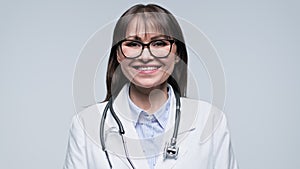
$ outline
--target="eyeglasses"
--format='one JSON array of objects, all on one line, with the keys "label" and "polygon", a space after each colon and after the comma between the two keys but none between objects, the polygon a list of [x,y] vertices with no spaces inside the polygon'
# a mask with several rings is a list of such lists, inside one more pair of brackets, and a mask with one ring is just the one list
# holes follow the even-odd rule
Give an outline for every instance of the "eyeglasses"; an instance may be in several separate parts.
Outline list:
[{"label": "eyeglasses", "polygon": [[122,54],[127,58],[133,59],[138,57],[141,56],[143,51],[145,47],[147,47],[151,56],[158,58],[164,58],[168,57],[172,49],[172,46],[175,41],[176,40],[164,39],[159,39],[148,42],[150,43],[145,44],[139,41],[133,40],[126,40],[126,39],[119,42]]}]

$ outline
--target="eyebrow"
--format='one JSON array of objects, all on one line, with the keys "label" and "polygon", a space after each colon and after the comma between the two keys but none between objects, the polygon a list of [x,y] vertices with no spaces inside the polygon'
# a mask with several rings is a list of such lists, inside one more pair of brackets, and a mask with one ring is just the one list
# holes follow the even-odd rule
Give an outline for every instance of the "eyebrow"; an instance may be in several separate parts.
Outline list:
[{"label": "eyebrow", "polygon": [[[163,38],[161,37],[165,38],[170,39],[170,37],[166,35],[158,35],[150,38],[151,41],[156,39]],[[135,40],[142,41],[142,38],[136,35],[131,35],[133,36],[129,36],[125,39],[129,39],[133,38]]]}]

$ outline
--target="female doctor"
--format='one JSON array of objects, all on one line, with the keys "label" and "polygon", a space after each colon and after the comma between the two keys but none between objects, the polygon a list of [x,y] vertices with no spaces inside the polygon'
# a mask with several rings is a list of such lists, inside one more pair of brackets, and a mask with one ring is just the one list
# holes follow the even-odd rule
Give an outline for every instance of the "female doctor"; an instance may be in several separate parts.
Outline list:
[{"label": "female doctor", "polygon": [[109,58],[106,78],[107,94],[104,102],[91,106],[73,117],[64,169],[107,169],[111,168],[118,169],[132,168],[139,169],[166,169],[170,168],[179,169],[185,168],[194,169],[234,169],[238,168],[232,151],[226,119],[223,113],[208,103],[186,98],[187,74],[187,68],[188,56],[181,28],[173,15],[167,10],[155,4],[143,5],[139,4],[128,9],[119,19],[114,29],[113,42]]}]

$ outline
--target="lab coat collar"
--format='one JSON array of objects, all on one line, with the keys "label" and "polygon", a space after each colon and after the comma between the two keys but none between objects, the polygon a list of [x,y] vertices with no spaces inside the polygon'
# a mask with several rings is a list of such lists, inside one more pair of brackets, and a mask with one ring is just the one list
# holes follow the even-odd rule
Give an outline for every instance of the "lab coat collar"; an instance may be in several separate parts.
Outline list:
[{"label": "lab coat collar", "polygon": [[[127,132],[125,131],[125,136],[129,138],[139,139],[139,137],[137,133],[132,131],[135,131],[134,125],[131,123],[134,122],[136,120],[131,114],[128,101],[128,95],[127,86],[125,85],[122,89],[117,97],[115,98],[113,106],[116,113],[120,119],[123,124],[124,128],[125,129],[127,129],[132,132]],[[173,130],[175,118],[175,108],[176,100],[174,94],[172,94],[170,100],[170,114],[165,130],[167,132],[172,129],[171,133],[173,133]]]}]

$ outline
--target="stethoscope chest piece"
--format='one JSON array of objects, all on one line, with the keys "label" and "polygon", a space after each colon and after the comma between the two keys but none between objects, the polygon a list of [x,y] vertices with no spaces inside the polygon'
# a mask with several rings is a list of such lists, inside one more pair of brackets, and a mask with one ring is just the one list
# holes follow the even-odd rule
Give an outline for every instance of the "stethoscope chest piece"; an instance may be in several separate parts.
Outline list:
[{"label": "stethoscope chest piece", "polygon": [[177,160],[178,157],[179,147],[173,144],[168,142],[169,143],[166,143],[164,150],[164,160],[169,159],[173,159]]}]

